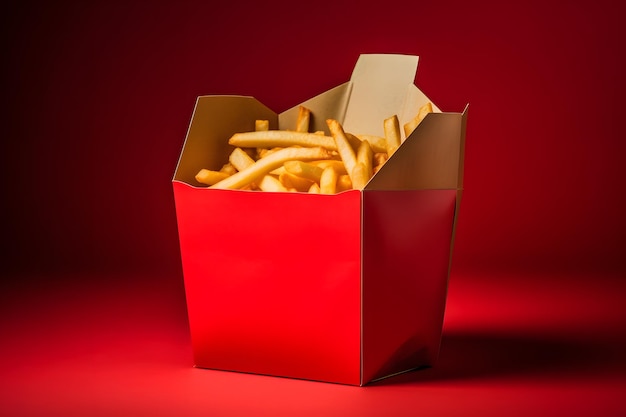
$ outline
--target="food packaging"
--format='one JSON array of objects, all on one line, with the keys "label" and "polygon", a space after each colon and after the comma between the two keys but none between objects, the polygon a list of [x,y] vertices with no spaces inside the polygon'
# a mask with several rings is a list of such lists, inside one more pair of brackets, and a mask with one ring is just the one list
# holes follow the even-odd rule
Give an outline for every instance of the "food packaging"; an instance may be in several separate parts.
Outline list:
[{"label": "food packaging", "polygon": [[346,132],[384,136],[383,119],[397,113],[401,126],[415,115],[420,107],[431,100],[414,84],[419,57],[406,55],[371,54],[359,56],[350,80],[277,115],[252,96],[198,96],[173,180],[179,239],[194,362],[197,367],[347,384],[357,386],[410,370],[435,365],[440,345],[455,230],[463,186],[463,157],[468,106],[460,112],[443,112],[433,103],[433,109],[362,190],[351,190],[332,195],[212,189],[196,182],[195,175],[202,168],[220,170],[233,148],[227,141],[234,133],[254,130],[255,119],[269,119],[271,129],[290,129],[294,126],[300,104],[312,111],[311,131],[328,131],[325,120],[331,117],[341,122]]}]

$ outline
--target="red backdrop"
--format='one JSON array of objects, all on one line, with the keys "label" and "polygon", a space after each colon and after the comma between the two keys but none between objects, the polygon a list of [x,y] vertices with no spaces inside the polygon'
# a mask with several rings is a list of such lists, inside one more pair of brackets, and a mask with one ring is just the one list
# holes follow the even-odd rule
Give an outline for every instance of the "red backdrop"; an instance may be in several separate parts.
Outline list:
[{"label": "red backdrop", "polygon": [[445,111],[460,111],[470,102],[466,163],[466,184],[455,257],[457,264],[520,266],[616,266],[624,249],[625,223],[621,203],[624,184],[620,161],[626,148],[620,116],[625,108],[620,16],[599,4],[476,4],[469,2],[406,2],[354,6],[351,2],[300,6],[290,3],[231,2],[197,5],[92,2],[88,3],[21,6],[5,14],[8,46],[4,67],[6,76],[2,163],[7,223],[11,265],[45,268],[83,264],[87,266],[175,267],[178,263],[175,220],[170,182],[197,94],[238,94],[254,96],[279,112],[348,79],[359,53],[404,53],[420,55],[417,84]]},{"label": "red backdrop", "polygon": [[[138,288],[159,275],[164,297],[173,287],[180,310],[181,274],[171,179],[198,94],[237,94],[254,96],[278,112],[347,80],[360,53],[407,53],[421,56],[416,83],[443,111],[460,111],[469,103],[465,171],[465,186],[455,248],[451,291],[469,287],[470,277],[486,273],[527,274],[608,272],[623,279],[626,227],[622,206],[625,191],[622,161],[626,152],[622,121],[626,110],[623,54],[624,24],[612,2],[459,2],[407,1],[389,2],[231,2],[21,2],[7,6],[3,14],[3,93],[1,170],[3,185],[3,282],[17,292],[5,292],[5,325],[13,329],[21,286],[15,276],[28,276],[27,287],[49,288],[52,274],[89,292],[117,278],[133,274]],[[453,318],[467,305],[460,294],[449,306]],[[548,278],[556,287],[562,278]],[[82,273],[90,276],[86,290]]]}]

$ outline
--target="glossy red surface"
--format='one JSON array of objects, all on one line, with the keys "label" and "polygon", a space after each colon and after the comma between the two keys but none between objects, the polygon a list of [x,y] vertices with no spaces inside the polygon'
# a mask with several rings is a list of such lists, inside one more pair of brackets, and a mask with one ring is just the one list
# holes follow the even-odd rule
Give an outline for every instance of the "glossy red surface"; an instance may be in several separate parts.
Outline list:
[{"label": "glossy red surface", "polygon": [[361,343],[360,220],[361,196],[357,191],[332,196],[280,193],[276,194],[202,189],[174,182],[185,286],[195,365],[202,367],[355,384],[360,384]]},{"label": "glossy red surface", "polygon": [[626,286],[622,276],[603,274],[568,274],[474,273],[458,271],[452,274],[440,356],[435,367],[400,375],[363,387],[194,368],[186,317],[183,279],[180,274],[126,274],[11,275],[13,285],[0,293],[2,310],[0,356],[0,409],[5,416],[145,416],[317,416],[321,415],[396,416],[557,416],[620,416],[626,412],[622,394],[626,388],[625,334],[626,312],[623,296]]},{"label": "glossy red surface", "polygon": [[368,381],[407,370],[434,364],[438,355],[447,290],[449,261],[456,196],[456,190],[423,190],[419,191],[367,191],[363,193],[363,298],[362,321],[363,343],[363,381]]}]

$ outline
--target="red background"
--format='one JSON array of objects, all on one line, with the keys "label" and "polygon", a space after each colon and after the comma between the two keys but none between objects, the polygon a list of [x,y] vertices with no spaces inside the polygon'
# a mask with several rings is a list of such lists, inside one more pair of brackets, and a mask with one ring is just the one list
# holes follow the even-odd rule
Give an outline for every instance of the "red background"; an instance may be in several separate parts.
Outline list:
[{"label": "red background", "polygon": [[[613,2],[383,2],[377,4],[346,2],[244,2],[235,0],[218,4],[179,2],[23,2],[6,6],[2,18],[4,68],[1,161],[3,195],[0,411],[10,415],[52,414],[135,415],[339,414],[452,415],[553,414],[558,410],[573,415],[616,415],[626,410],[616,399],[625,386],[625,241],[623,156],[626,152],[622,119],[625,108],[623,21]],[[460,111],[469,102],[464,194],[458,226],[440,365],[364,388],[192,369],[171,180],[197,95],[207,94],[250,94],[279,112],[347,80],[360,53],[407,53],[421,56],[416,83],[443,111]]]}]

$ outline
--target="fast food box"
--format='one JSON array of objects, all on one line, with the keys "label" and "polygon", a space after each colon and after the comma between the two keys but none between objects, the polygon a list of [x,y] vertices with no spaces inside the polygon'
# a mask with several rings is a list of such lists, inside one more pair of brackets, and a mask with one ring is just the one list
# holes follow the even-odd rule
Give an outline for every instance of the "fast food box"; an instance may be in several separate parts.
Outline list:
[{"label": "fast food box", "polygon": [[[464,144],[467,108],[457,113],[442,112],[436,105],[362,190],[351,190],[332,195],[212,189],[197,183],[194,176],[201,168],[220,169],[233,149],[227,141],[234,133],[254,130],[255,119],[269,119],[271,129],[291,129],[297,117],[298,105],[278,115],[253,97],[235,96],[199,96],[173,180],[185,290],[194,360],[197,367],[359,385],[410,370],[433,365],[439,352],[456,220],[462,191]],[[311,131],[322,130],[329,134],[325,120],[332,117],[343,124],[345,131],[383,136],[383,120],[396,113],[403,125],[430,99],[414,85],[418,60],[416,56],[375,54],[360,56],[349,81],[300,104],[312,110]]]}]

